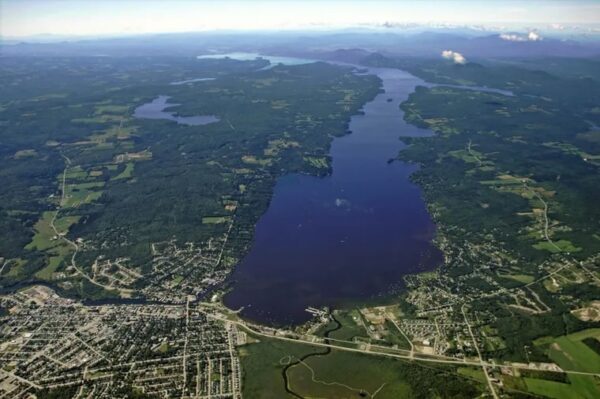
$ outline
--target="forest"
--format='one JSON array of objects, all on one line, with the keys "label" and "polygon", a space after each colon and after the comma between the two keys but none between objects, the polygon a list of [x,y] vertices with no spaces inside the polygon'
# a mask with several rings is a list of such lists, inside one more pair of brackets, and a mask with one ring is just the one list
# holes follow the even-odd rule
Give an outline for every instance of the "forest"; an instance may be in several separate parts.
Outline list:
[{"label": "forest", "polygon": [[[266,68],[267,60],[197,59],[193,57],[39,57],[25,63],[20,59],[5,58],[0,65],[4,89],[0,97],[0,122],[2,129],[0,148],[0,172],[3,184],[0,188],[0,256],[5,264],[0,273],[3,288],[32,280],[52,282],[85,298],[90,284],[75,275],[69,263],[75,247],[60,237],[79,243],[77,262],[87,271],[96,260],[127,258],[142,275],[150,271],[151,244],[174,240],[180,243],[207,242],[230,231],[226,254],[228,267],[241,257],[251,241],[255,222],[267,207],[276,177],[292,172],[321,175],[329,172],[328,148],[333,137],[346,134],[349,117],[380,90],[377,77],[355,75],[350,68],[321,63]],[[161,95],[170,96],[168,111],[181,116],[216,115],[220,121],[202,126],[190,126],[167,120],[134,118],[135,109]],[[96,286],[92,296],[112,295]],[[172,84],[184,80],[192,80],[183,84]]]}]

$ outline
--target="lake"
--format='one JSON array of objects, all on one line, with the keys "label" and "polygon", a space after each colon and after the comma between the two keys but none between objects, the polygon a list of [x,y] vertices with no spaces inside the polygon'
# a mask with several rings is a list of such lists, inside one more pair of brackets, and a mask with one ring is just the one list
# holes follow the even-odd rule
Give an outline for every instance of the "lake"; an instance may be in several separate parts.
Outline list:
[{"label": "lake", "polygon": [[174,113],[176,112],[169,112],[163,111],[167,108],[175,107],[180,104],[168,103],[170,96],[160,95],[151,102],[143,104],[135,109],[133,117],[143,119],[162,119],[174,121],[179,124],[193,126],[204,125],[220,121],[218,117],[211,115],[189,116],[179,116]]},{"label": "lake", "polygon": [[213,77],[206,77],[204,78],[194,78],[183,80],[171,82],[170,85],[182,85],[194,83],[198,82],[213,81],[217,79]]},{"label": "lake", "polygon": [[259,53],[243,52],[232,52],[234,53],[220,54],[210,54],[197,56],[197,59],[216,59],[227,58],[244,61],[249,61],[261,58],[269,61],[270,64],[258,70],[266,70],[274,67],[278,65],[299,65],[317,62],[316,60],[296,57],[276,56],[257,54]]},{"label": "lake", "polygon": [[293,174],[278,179],[269,208],[256,225],[253,243],[249,252],[236,267],[229,280],[232,289],[224,298],[224,304],[233,309],[243,308],[242,317],[268,324],[297,324],[312,318],[304,309],[309,306],[339,307],[349,303],[369,299],[402,289],[404,275],[432,269],[442,262],[442,254],[432,243],[436,229],[428,213],[419,188],[409,180],[417,166],[399,161],[389,162],[404,146],[399,137],[431,135],[430,131],[417,128],[405,122],[399,106],[418,85],[426,85],[423,81],[401,70],[359,67],[380,77],[385,91],[364,106],[364,115],[353,116],[349,126],[351,134],[333,140],[330,152],[333,164],[332,174],[323,178]]}]

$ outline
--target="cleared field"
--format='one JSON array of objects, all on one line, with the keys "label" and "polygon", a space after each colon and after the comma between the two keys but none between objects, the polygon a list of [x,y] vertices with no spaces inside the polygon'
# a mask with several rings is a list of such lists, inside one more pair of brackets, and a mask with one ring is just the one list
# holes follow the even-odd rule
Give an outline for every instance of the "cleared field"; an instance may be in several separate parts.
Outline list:
[{"label": "cleared field", "polygon": [[551,251],[552,253],[565,252],[577,252],[582,250],[582,248],[576,246],[571,242],[567,240],[559,240],[557,241],[553,241],[554,245],[546,241],[543,241],[533,245],[535,249]]},{"label": "cleared field", "polygon": [[571,385],[553,381],[544,380],[529,378],[525,378],[526,386],[529,392],[546,397],[560,399],[573,399],[586,398],[582,396],[574,390]]},{"label": "cleared field", "polygon": [[[583,330],[579,332],[555,338],[549,337],[542,338],[535,341],[535,345],[546,347],[548,356],[562,368],[566,369],[597,373],[600,373],[600,356],[582,341],[587,338],[600,338],[600,328]],[[569,374],[570,384],[541,380],[527,380],[527,386],[533,393],[542,394],[555,398],[595,398],[600,397],[600,382],[590,376]]]},{"label": "cleared field", "polygon": [[465,376],[469,378],[471,378],[482,383],[487,383],[486,378],[482,370],[483,369],[478,368],[462,367],[458,369],[458,373]]},{"label": "cleared field", "polygon": [[55,212],[49,211],[43,213],[41,218],[38,220],[34,226],[35,233],[33,237],[31,242],[26,246],[26,249],[43,251],[53,247],[57,244],[53,238],[55,234],[50,224],[51,221],[54,216]]},{"label": "cleared field", "polygon": [[101,188],[106,184],[103,182],[85,182],[87,183],[75,184],[66,184],[64,207],[76,207],[80,205],[92,202],[98,199],[102,195],[102,191],[97,189]]},{"label": "cleared field", "polygon": [[311,357],[304,362],[292,367],[288,372],[291,390],[305,397],[341,398],[360,397],[372,397],[375,393],[377,398],[406,398],[415,396],[410,384],[400,378],[397,367],[405,367],[400,362],[380,359],[363,355],[334,351],[330,355]]},{"label": "cleared field", "polygon": [[[33,249],[47,252],[47,263],[45,267],[36,272],[35,276],[41,279],[49,280],[52,279],[52,275],[57,269],[65,258],[71,253],[72,249],[70,246],[58,237],[56,235],[50,224],[54,216],[55,212],[48,211],[43,213],[42,218],[34,225],[35,233],[33,239],[26,247],[28,249]],[[78,216],[59,217],[54,221],[55,226],[60,233],[66,233],[70,227],[79,220]]]},{"label": "cleared field", "polygon": [[241,362],[243,377],[243,381],[242,385],[244,398],[258,398],[271,399],[294,398],[286,392],[282,375],[285,362],[280,362],[281,359],[287,356],[291,356],[300,357],[311,352],[313,348],[301,345],[274,340],[263,341],[263,342],[250,344],[238,349]]},{"label": "cleared field", "polygon": [[203,217],[202,219],[202,223],[205,224],[220,224],[228,222],[231,218],[227,216],[212,216],[210,217]]},{"label": "cleared field", "polygon": [[127,179],[131,177],[132,177],[134,169],[134,163],[129,161],[126,165],[125,169],[118,175],[114,177],[114,180]]},{"label": "cleared field", "polygon": [[530,283],[534,281],[534,277],[530,275],[520,274],[499,274],[500,277],[513,280],[526,284]]},{"label": "cleared field", "polygon": [[321,169],[325,169],[328,168],[328,159],[325,157],[304,157],[304,160],[308,163],[313,167]]},{"label": "cleared field", "polygon": [[[284,369],[291,363],[287,370],[288,388],[300,396],[307,398],[325,398],[332,399],[372,397],[379,399],[416,398],[471,398],[480,396],[482,387],[469,372],[462,376],[453,368],[442,368],[420,365],[415,363],[355,353],[334,350],[326,355],[324,348],[314,348],[309,346],[269,339],[261,337],[259,343],[252,343],[239,348],[244,379],[242,384],[244,398],[276,399],[297,397],[288,393],[285,388]],[[308,354],[315,354],[300,362],[299,359]]]},{"label": "cleared field", "polygon": [[52,280],[52,274],[57,270],[64,258],[66,254],[63,254],[58,256],[51,256],[48,258],[48,262],[47,266],[35,273],[35,276],[41,279],[46,280]]},{"label": "cleared field", "polygon": [[358,311],[353,310],[348,313],[345,312],[341,313],[337,313],[335,317],[341,325],[341,328],[337,330],[330,333],[329,337],[334,339],[352,341],[355,337],[359,337],[368,338],[368,334],[363,326],[360,321],[360,315]]}]

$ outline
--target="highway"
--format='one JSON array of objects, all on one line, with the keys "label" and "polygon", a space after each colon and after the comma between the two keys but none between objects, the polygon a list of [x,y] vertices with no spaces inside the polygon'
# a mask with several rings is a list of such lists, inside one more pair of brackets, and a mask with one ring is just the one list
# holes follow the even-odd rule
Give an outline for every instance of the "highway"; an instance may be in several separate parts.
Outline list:
[{"label": "highway", "polygon": [[[327,347],[338,350],[399,359],[431,363],[449,364],[478,367],[510,367],[521,370],[542,370],[550,372],[559,372],[554,370],[548,370],[543,368],[517,363],[506,363],[500,364],[487,362],[483,360],[477,361],[462,359],[453,359],[436,355],[423,355],[415,353],[411,358],[411,354],[405,355],[396,353],[384,352],[384,347],[379,346],[375,346],[379,351],[374,351],[366,349],[354,348],[322,342],[320,337],[309,335],[299,336],[298,339],[276,334],[284,334],[289,332],[282,330],[272,329],[253,325],[238,319],[237,316],[230,312],[225,312],[226,315],[236,316],[235,320],[218,313],[212,313],[216,310],[223,311],[223,308],[218,305],[201,302],[198,305],[209,307],[213,312],[207,311],[200,309],[206,316],[225,322],[232,323],[251,334],[257,335],[272,339],[276,339],[306,345],[320,347]],[[600,377],[600,373],[594,373],[575,370],[568,370],[562,369],[563,372],[571,374]],[[268,333],[262,330],[269,329]]]}]

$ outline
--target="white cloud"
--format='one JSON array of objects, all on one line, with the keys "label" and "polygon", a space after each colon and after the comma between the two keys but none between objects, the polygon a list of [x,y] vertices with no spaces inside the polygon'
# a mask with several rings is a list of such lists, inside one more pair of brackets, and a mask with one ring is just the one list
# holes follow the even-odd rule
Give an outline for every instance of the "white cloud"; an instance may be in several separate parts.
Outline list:
[{"label": "white cloud", "polygon": [[465,57],[461,54],[457,52],[449,50],[445,50],[441,53],[442,57],[448,59],[453,60],[454,63],[459,64],[465,64],[467,61]]},{"label": "white cloud", "polygon": [[522,34],[510,33],[503,33],[498,36],[503,40],[516,42],[537,41],[542,40],[542,36],[538,33],[534,31],[529,31],[526,35]]},{"label": "white cloud", "polygon": [[503,40],[510,41],[521,42],[526,40],[525,38],[521,36],[516,34],[511,34],[503,33],[498,36]]}]

